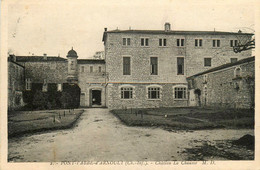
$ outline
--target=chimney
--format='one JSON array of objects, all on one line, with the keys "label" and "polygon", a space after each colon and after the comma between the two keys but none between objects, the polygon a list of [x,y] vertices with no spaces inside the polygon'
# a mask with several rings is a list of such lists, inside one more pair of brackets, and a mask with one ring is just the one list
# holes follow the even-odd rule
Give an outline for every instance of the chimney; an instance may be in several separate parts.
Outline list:
[{"label": "chimney", "polygon": [[170,31],[171,30],[171,26],[169,22],[166,22],[165,25],[165,31]]},{"label": "chimney", "polygon": [[107,30],[107,28],[104,28],[105,33]]},{"label": "chimney", "polygon": [[45,53],[43,54],[44,60],[47,60],[47,54]]},{"label": "chimney", "polygon": [[16,56],[13,54],[11,54],[10,57],[11,61],[16,62]]}]

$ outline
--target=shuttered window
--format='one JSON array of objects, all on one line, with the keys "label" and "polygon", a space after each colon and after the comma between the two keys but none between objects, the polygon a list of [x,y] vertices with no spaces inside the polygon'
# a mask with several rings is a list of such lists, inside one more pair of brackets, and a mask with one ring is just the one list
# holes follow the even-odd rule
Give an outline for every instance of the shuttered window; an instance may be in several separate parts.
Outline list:
[{"label": "shuttered window", "polygon": [[123,57],[123,75],[130,75],[131,73],[130,66],[131,68],[130,64],[131,60],[130,61],[130,57]]},{"label": "shuttered window", "polygon": [[180,75],[184,75],[184,58],[182,57],[177,57],[177,74]]},{"label": "shuttered window", "polygon": [[211,58],[204,58],[204,66],[209,66],[210,68],[211,64]]},{"label": "shuttered window", "polygon": [[152,75],[158,75],[158,57],[151,57],[150,60],[151,74]]}]

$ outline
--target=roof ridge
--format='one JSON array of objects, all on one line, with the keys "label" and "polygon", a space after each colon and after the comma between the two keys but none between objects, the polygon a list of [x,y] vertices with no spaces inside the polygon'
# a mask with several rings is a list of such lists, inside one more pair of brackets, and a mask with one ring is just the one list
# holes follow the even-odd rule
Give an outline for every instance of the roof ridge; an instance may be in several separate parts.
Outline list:
[{"label": "roof ridge", "polygon": [[247,62],[253,61],[255,60],[255,56],[251,56],[251,57],[244,58],[240,60],[239,60],[236,62],[232,63],[228,63],[218,66],[202,72],[196,74],[191,76],[187,77],[189,80],[189,78],[198,76],[212,72],[220,70],[226,68],[238,65],[239,64],[241,64]]}]

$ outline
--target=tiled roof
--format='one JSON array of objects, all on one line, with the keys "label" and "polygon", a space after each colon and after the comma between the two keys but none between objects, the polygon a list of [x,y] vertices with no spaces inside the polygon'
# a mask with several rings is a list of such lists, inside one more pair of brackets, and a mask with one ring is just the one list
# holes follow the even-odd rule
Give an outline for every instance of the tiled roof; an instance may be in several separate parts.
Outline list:
[{"label": "tiled roof", "polygon": [[160,30],[110,30],[112,31],[107,31],[104,33],[134,33],[139,34],[137,33],[144,34],[168,34],[185,35],[253,35],[255,34],[247,33],[230,32],[212,31],[184,31],[172,30],[168,31]]},{"label": "tiled roof", "polygon": [[230,67],[234,66],[248,62],[255,61],[255,56],[254,56],[252,57],[251,57],[239,60],[239,61],[233,63],[229,63],[216,67],[200,73],[194,75],[187,78],[188,79],[198,76],[212,72],[216,71]]},{"label": "tiled roof", "polygon": [[64,58],[53,56],[47,56],[47,60],[43,58],[45,57],[43,56],[16,56],[16,61],[19,62],[38,62],[53,61],[66,61],[66,59]]},{"label": "tiled roof", "polygon": [[78,64],[105,64],[105,60],[101,59],[78,59]]}]

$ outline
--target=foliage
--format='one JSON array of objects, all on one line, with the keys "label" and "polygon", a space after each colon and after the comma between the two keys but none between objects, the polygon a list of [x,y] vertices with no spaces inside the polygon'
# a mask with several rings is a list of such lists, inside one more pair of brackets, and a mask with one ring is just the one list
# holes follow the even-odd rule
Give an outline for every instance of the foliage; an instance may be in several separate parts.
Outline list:
[{"label": "foliage", "polygon": [[57,91],[57,84],[53,83],[49,83],[48,86],[48,91],[46,92],[42,92],[42,83],[33,83],[32,85],[32,89],[29,91],[24,91],[23,94],[23,100],[26,104],[26,105],[23,109],[27,110],[44,109],[48,109],[69,108],[78,108],[80,104],[80,95],[81,91],[78,85],[76,84],[70,84],[64,83],[63,86],[63,91]]}]

